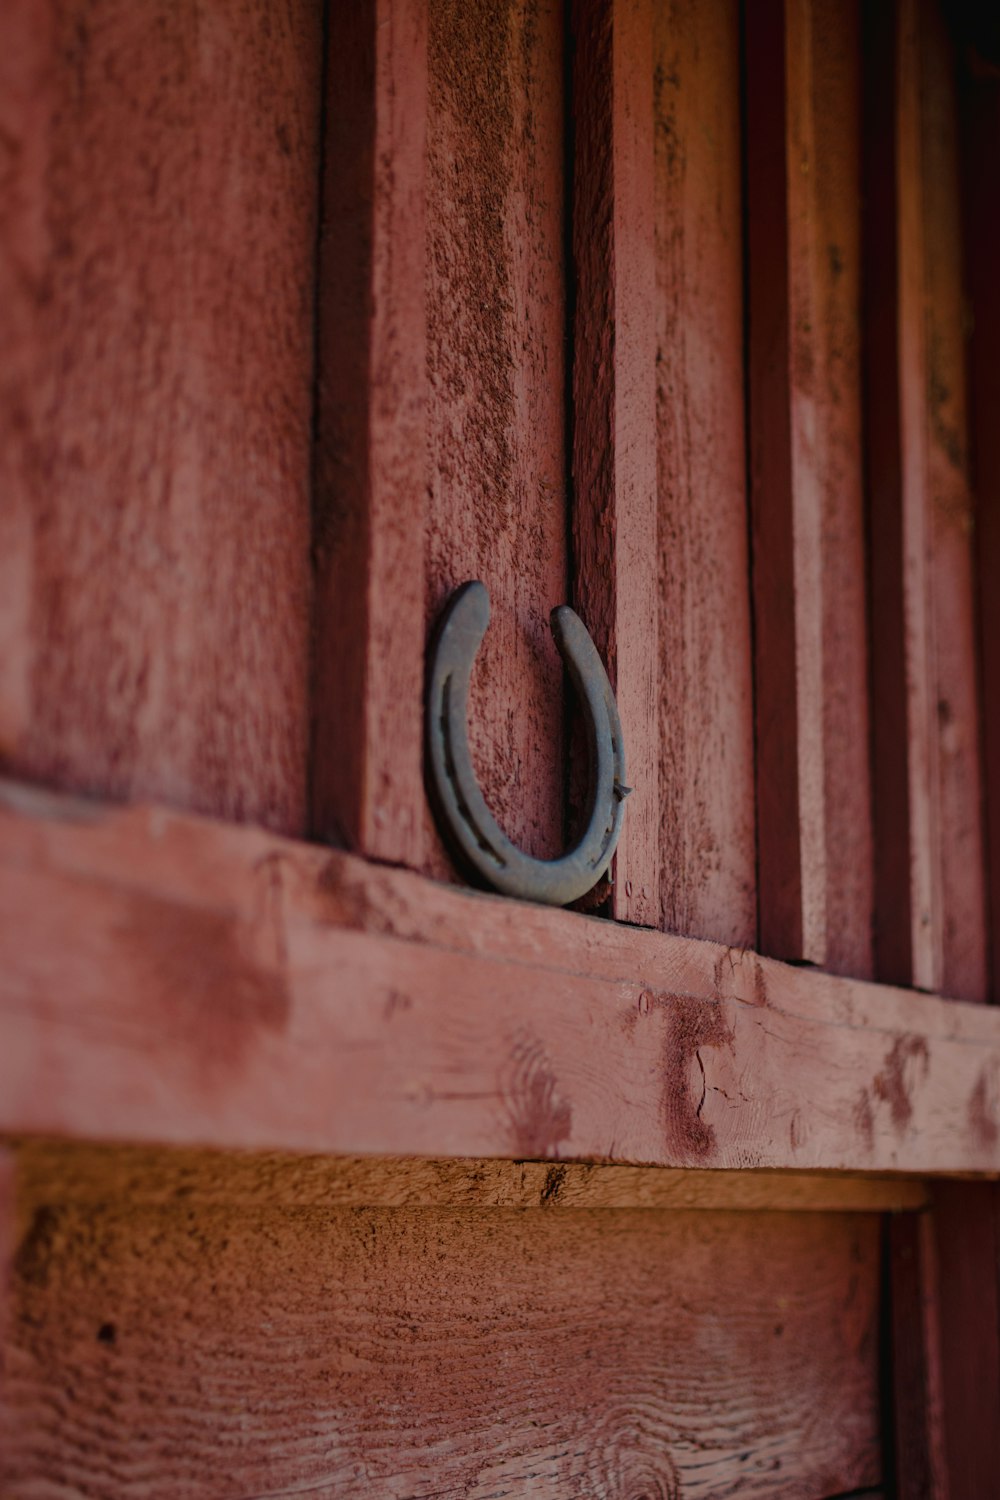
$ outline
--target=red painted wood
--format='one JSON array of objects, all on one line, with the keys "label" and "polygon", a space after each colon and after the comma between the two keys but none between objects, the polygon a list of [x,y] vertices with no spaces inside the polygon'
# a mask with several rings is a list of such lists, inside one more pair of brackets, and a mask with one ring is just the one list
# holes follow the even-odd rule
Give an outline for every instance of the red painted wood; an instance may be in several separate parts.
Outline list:
[{"label": "red painted wood", "polygon": [[912,982],[912,889],[910,855],[910,795],[907,723],[907,662],[902,551],[903,515],[898,324],[899,280],[896,131],[896,26],[893,6],[870,6],[863,9],[865,221],[864,278],[866,473],[868,491],[872,698],[872,765],[875,889],[874,958],[877,978],[903,986]]},{"label": "red painted wood", "polygon": [[743,946],[756,946],[757,918],[753,712],[743,375],[743,291],[739,15],[736,1],[709,7],[692,0],[672,0],[655,8],[657,404],[659,648],[660,846],[663,926],[668,930]]},{"label": "red painted wood", "polygon": [[975,1500],[994,1491],[1000,1471],[1000,1426],[995,1419],[1000,1406],[1000,1242],[997,1187],[990,1183],[941,1182],[934,1187],[933,1204],[940,1358],[941,1403],[948,1500]]},{"label": "red painted wood", "polygon": [[821,963],[833,971],[863,976],[871,973],[872,851],[861,441],[859,155],[860,88],[857,9],[827,0],[778,0],[747,9],[750,411],[756,666],[761,947],[769,953]]},{"label": "red painted wood", "polygon": [[135,1203],[107,1174],[103,1196],[87,1205],[36,1196],[25,1181],[26,1231],[18,1260],[11,1443],[0,1458],[8,1473],[4,1493],[30,1500],[52,1493],[225,1497],[309,1494],[323,1497],[424,1495],[705,1500],[742,1492],[798,1500],[852,1491],[879,1478],[877,1374],[878,1220],[873,1216],[691,1213],[644,1210],[356,1208],[191,1202]]},{"label": "red painted wood", "polygon": [[0,1149],[0,1480],[3,1476],[3,1454],[9,1452],[12,1435],[11,1407],[8,1398],[9,1360],[8,1352],[10,1331],[14,1320],[13,1297],[14,1263],[16,1240],[16,1167],[14,1155],[5,1149]]},{"label": "red painted wood", "polygon": [[885,1247],[888,1296],[888,1335],[887,1351],[890,1400],[888,1404],[887,1465],[893,1474],[893,1493],[901,1500],[936,1500],[948,1494],[942,1423],[939,1308],[935,1291],[936,1265],[932,1220],[929,1213],[889,1215],[885,1221]]},{"label": "red painted wood", "polygon": [[422,560],[427,484],[425,298],[426,2],[418,0],[361,0],[331,9],[327,59],[322,238],[319,263],[319,354],[314,516],[316,573],[312,770],[312,825],[317,835],[345,847],[420,867],[429,855],[422,777],[422,703],[425,576]]},{"label": "red painted wood", "polygon": [[[876,451],[872,472],[875,689],[891,677],[890,692],[880,700],[875,739],[876,789],[899,782],[901,742],[906,748],[906,794],[897,786],[879,829],[878,899],[879,974],[968,999],[984,999],[987,991],[984,851],[980,818],[982,795],[977,687],[961,250],[953,57],[940,11],[914,2],[901,5],[896,38],[881,37],[883,54],[894,58],[894,118],[887,134],[884,79],[873,75],[875,131],[893,168],[881,191],[895,203],[899,230],[889,243],[872,231],[868,251],[872,280],[889,299],[896,330],[883,320],[877,328],[869,377]],[[897,851],[909,850],[905,869]]]},{"label": "red painted wood", "polygon": [[[487,803],[511,839],[536,856],[554,856],[564,848],[563,672],[548,628],[551,609],[568,601],[566,481],[566,339],[563,33],[561,5],[552,0],[471,7],[460,0],[430,0],[427,197],[428,527],[425,539],[428,605],[433,618],[456,585],[480,577],[491,593],[492,620],[474,670],[468,716],[472,756]],[[448,867],[440,850],[428,867],[443,875]],[[421,547],[419,526],[413,526],[411,545]]]},{"label": "red painted wood", "polygon": [[421,771],[424,653],[427,630],[455,586],[479,576],[490,590],[494,616],[475,667],[470,704],[470,745],[485,797],[509,835],[537,856],[560,853],[564,836],[563,700],[560,663],[549,633],[548,613],[567,598],[565,479],[565,326],[562,43],[559,7],[522,4],[479,12],[441,0],[373,1],[332,16],[329,61],[318,459],[318,609],[313,818],[318,832],[349,848],[448,877],[450,866],[430,823]]},{"label": "red painted wood", "polygon": [[963,171],[966,183],[965,242],[972,313],[970,402],[973,440],[975,515],[973,535],[977,566],[986,843],[988,859],[988,932],[992,1000],[1000,999],[1000,586],[1000,424],[997,420],[997,351],[1000,347],[1000,291],[994,249],[1000,241],[1000,195],[996,190],[996,171],[1000,142],[1000,86],[995,74],[981,67],[974,79],[965,78]]},{"label": "red painted wood", "polygon": [[659,568],[656,505],[656,265],[654,235],[654,126],[651,58],[653,37],[651,0],[582,0],[572,6],[574,181],[573,236],[575,291],[573,386],[573,512],[574,600],[607,664],[621,715],[632,791],[613,868],[612,914],[637,925],[658,926],[661,920],[658,589]]},{"label": "red painted wood", "polygon": [[308,509],[320,16],[309,0],[274,9],[264,0],[221,0],[207,9],[187,0],[155,0],[138,7],[107,0],[14,0],[3,7],[0,94],[6,161],[0,260],[0,487],[4,499],[0,556],[0,755],[15,773],[120,799],[150,797],[294,832],[305,825],[308,643]]},{"label": "red painted wood", "polygon": [[325,1152],[584,1159],[701,1167],[930,1172],[1000,1171],[1000,1016],[993,1010],[796,969],[717,945],[458,891],[340,854],[159,810],[102,813],[98,807],[7,789],[0,831],[0,1131]]}]

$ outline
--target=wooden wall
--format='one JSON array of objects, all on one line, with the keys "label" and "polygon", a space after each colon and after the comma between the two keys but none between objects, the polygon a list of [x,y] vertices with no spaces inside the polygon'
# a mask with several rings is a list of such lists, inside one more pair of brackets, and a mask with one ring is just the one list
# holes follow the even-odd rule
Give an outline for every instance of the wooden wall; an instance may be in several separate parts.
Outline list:
[{"label": "wooden wall", "polygon": [[[0,663],[0,762],[5,774],[114,800],[148,799],[319,840],[455,882],[427,811],[421,760],[424,641],[450,589],[476,575],[490,586],[494,619],[473,678],[471,745],[486,798],[507,831],[535,855],[556,853],[573,822],[575,725],[546,623],[553,605],[574,601],[603,653],[622,708],[633,793],[603,913],[625,922],[978,1002],[995,994],[1000,873],[996,444],[990,402],[999,305],[992,287],[996,74],[935,0],[866,8],[855,0],[379,0],[272,7],[263,0],[11,0],[0,20]],[[888,1470],[879,1404],[882,1257],[874,1213],[651,1209],[288,1204],[273,1182],[250,1204],[178,1187],[153,1201],[132,1195],[110,1154],[85,1202],[62,1171],[20,1170],[5,1362],[7,1489],[19,1496],[285,1493],[826,1496],[878,1485]],[[924,1308],[965,1207],[943,1194],[925,1231],[908,1218],[888,1265],[919,1247],[909,1291]],[[926,1419],[933,1339],[906,1345],[893,1324],[897,1381]],[[993,1207],[985,1206],[979,1266],[992,1275]],[[10,1211],[0,1184],[0,1261]]]}]

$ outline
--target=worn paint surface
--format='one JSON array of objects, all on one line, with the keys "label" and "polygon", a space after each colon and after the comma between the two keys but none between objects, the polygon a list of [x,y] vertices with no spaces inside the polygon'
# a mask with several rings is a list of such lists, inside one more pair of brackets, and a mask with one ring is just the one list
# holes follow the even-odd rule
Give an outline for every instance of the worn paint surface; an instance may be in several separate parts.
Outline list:
[{"label": "worn paint surface", "polygon": [[590,1159],[696,1167],[930,1171],[999,1170],[1000,1160],[1000,1018],[987,1009],[802,971],[732,949],[454,890],[345,856],[161,812],[77,813],[77,804],[10,791],[4,816],[0,884],[9,921],[0,994],[0,1125],[8,1130],[298,1150]]},{"label": "worn paint surface", "polygon": [[868,758],[868,699],[863,530],[860,359],[859,61],[856,11],[850,6],[778,1],[754,8],[748,31],[749,398],[751,443],[761,946],[767,951],[860,976],[870,974],[873,864]]},{"label": "worn paint surface", "polygon": [[515,1210],[278,1208],[261,1205],[138,1203],[113,1195],[86,1207],[36,1198],[26,1176],[9,1348],[13,1440],[4,1453],[7,1489],[29,1500],[56,1485],[78,1492],[261,1496],[303,1487],[322,1495],[425,1493],[641,1497],[796,1496],[838,1493],[878,1479],[877,1334],[878,1222],[873,1216],[666,1213],[655,1210]]},{"label": "worn paint surface", "polygon": [[750,599],[744,441],[743,256],[738,8],[733,4],[707,6],[679,0],[657,6],[655,36],[658,582],[660,630],[658,748],[660,771],[661,924],[666,930],[738,945],[757,945],[756,853]]},{"label": "worn paint surface", "polygon": [[17,0],[4,8],[2,58],[4,199],[0,254],[0,485],[4,494],[0,559],[0,758],[9,772],[114,798],[149,797],[298,833],[305,825],[308,641],[308,526],[319,16],[304,0],[275,12],[256,0],[134,6],[114,0]]},{"label": "worn paint surface", "polygon": [[[475,666],[470,691],[469,738],[472,757],[487,804],[508,835],[534,856],[552,857],[564,846],[563,698],[561,665],[549,630],[549,611],[568,600],[565,423],[565,312],[562,8],[548,0],[495,0],[473,8],[452,0],[430,0],[428,57],[427,318],[429,503],[426,535],[412,538],[417,554],[423,545],[429,625],[456,586],[479,577],[491,593],[492,620]],[[440,851],[431,860],[437,874],[449,869]]]},{"label": "worn paint surface", "polygon": [[609,908],[616,918],[645,926],[659,926],[660,849],[659,844],[660,770],[657,746],[658,634],[656,492],[654,170],[652,73],[652,6],[649,0],[613,0],[603,5],[576,4],[570,8],[572,45],[574,348],[572,391],[574,600],[606,662],[625,728],[628,775],[633,788],[612,873]]}]

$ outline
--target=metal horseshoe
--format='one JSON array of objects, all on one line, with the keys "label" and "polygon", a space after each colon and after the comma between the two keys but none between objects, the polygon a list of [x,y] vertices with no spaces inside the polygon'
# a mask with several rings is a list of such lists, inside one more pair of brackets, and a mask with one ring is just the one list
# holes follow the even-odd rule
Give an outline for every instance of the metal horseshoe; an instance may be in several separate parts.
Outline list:
[{"label": "metal horseshoe", "polygon": [[473,769],[467,738],[467,704],[471,668],[489,622],[490,606],[487,588],[477,580],[462,585],[450,598],[431,647],[426,708],[426,734],[429,789],[442,835],[465,865],[502,894],[562,906],[586,894],[607,870],[620,835],[626,797],[624,748],[618,710],[603,664],[585,626],[572,609],[564,605],[552,611],[550,622],[553,636],[584,709],[590,733],[591,795],[586,829],[574,849],[552,861],[532,858],[516,847],[501,830],[486,806]]}]

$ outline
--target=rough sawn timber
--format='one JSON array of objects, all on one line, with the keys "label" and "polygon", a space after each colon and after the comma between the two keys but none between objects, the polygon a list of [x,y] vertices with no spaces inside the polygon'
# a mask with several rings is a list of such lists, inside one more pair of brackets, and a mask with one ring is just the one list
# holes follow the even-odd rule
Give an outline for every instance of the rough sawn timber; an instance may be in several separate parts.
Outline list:
[{"label": "rough sawn timber", "polygon": [[728,1495],[817,1500],[878,1480],[878,1223],[876,1215],[710,1214],[667,1211],[398,1209],[139,1204],[111,1192],[99,1203],[61,1203],[25,1176],[18,1184],[23,1217],[9,1348],[10,1441],[0,1456],[0,1491],[23,1500],[59,1495],[168,1496],[237,1500],[306,1494],[317,1497],[582,1500],[721,1500]]},{"label": "rough sawn timber", "polygon": [[658,676],[659,834],[663,929],[691,936],[756,947],[757,913],[752,657],[745,442],[742,164],[739,6],[732,0],[707,6],[696,0],[669,0],[655,8],[655,159],[657,539],[659,610]]},{"label": "rough sawn timber", "polygon": [[114,0],[14,0],[3,5],[0,57],[0,348],[0,764],[7,773],[109,798],[149,798],[300,835],[306,828],[309,620],[309,481],[320,81],[321,9],[309,0],[273,7],[264,0],[153,0],[137,6]]},{"label": "rough sawn timber", "polygon": [[656,495],[656,274],[654,220],[653,12],[651,0],[582,0],[572,5],[573,231],[575,294],[573,378],[573,513],[574,601],[605,661],[626,730],[627,773],[633,786],[614,864],[611,906],[615,918],[642,926],[660,926],[660,830],[657,674],[660,657],[658,642]]},{"label": "rough sawn timber", "polygon": [[371,866],[357,858],[158,809],[112,810],[7,785],[0,829],[0,1130],[110,1139],[350,1153],[591,1159],[678,1166],[949,1172],[1000,1171],[1000,1017],[989,1009],[795,969],[705,942],[625,929],[591,918],[443,888],[412,874]]},{"label": "rough sawn timber", "polygon": [[31,1137],[6,1141],[20,1177],[30,1179],[32,1193],[44,1202],[95,1204],[117,1196],[134,1203],[183,1206],[214,1204],[307,1208],[408,1207],[479,1209],[661,1209],[744,1212],[907,1213],[929,1206],[929,1183],[916,1177],[755,1171],[706,1171],[611,1164],[470,1159],[321,1156],[150,1146],[112,1145]]},{"label": "rough sawn timber", "polygon": [[836,0],[764,0],[746,9],[749,398],[753,548],[760,947],[767,953],[861,978],[872,977],[873,864],[869,759],[860,353],[861,347],[858,16],[856,7]]}]

